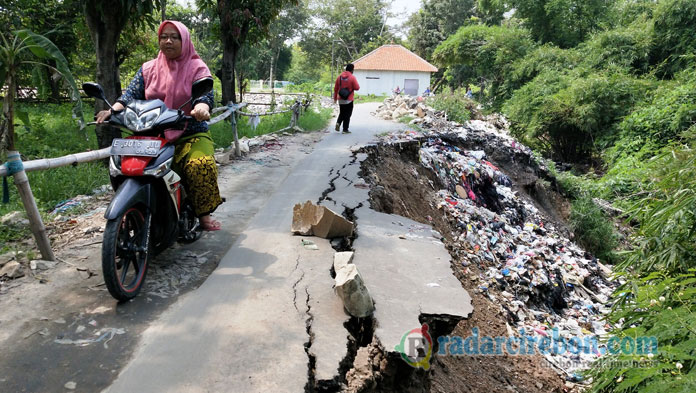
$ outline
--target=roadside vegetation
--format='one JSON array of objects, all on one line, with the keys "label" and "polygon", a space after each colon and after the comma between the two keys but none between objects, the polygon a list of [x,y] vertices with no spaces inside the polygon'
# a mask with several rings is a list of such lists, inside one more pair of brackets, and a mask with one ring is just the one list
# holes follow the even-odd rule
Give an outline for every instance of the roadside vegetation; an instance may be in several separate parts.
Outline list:
[{"label": "roadside vegetation", "polygon": [[[599,363],[587,374],[593,378],[592,392],[693,391],[696,381],[696,337],[694,327],[696,283],[696,184],[694,180],[696,126],[696,44],[692,37],[696,24],[696,3],[688,0],[664,0],[652,1],[618,0],[604,2],[519,0],[510,2],[515,11],[511,19],[485,23],[472,20],[433,43],[417,31],[409,38],[421,43],[425,55],[445,69],[443,77],[453,89],[470,84],[484,87],[476,97],[486,112],[503,112],[511,123],[511,134],[552,161],[562,192],[573,200],[569,223],[579,243],[603,261],[611,263],[625,284],[614,293],[612,313],[606,318],[615,328],[611,334],[621,337],[652,336],[657,338],[659,354],[649,358],[632,355],[617,355]],[[460,116],[453,101],[462,94],[444,95],[435,102],[454,116]]]}]

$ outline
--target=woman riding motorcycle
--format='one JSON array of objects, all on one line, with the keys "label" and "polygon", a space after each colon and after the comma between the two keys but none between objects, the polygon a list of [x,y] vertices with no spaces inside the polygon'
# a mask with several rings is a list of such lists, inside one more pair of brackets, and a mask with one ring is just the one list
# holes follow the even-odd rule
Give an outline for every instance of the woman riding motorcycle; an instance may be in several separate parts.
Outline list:
[{"label": "woman riding motorcycle", "polygon": [[[95,121],[100,124],[109,119],[113,111],[121,111],[134,99],[160,99],[170,108],[178,108],[190,99],[192,82],[211,76],[209,69],[196,53],[187,28],[180,22],[167,20],[161,23],[158,30],[158,39],[160,51],[158,57],[143,64],[124,93],[113,106],[113,110],[105,110],[98,113]],[[214,158],[214,145],[207,124],[214,101],[213,93],[211,92],[181,109],[197,120],[185,126],[185,130],[170,130],[165,132],[166,138],[171,141],[175,140],[176,148],[174,162],[174,169],[183,176],[184,185],[203,230],[212,231],[221,229],[221,224],[209,215],[222,203],[217,181],[217,168]]]}]

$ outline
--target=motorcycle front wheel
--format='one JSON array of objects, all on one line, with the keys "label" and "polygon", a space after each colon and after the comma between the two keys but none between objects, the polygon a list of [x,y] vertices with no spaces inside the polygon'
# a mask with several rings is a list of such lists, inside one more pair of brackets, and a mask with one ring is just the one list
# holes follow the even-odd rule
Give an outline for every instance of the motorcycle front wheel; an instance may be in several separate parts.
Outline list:
[{"label": "motorcycle front wheel", "polygon": [[119,301],[125,301],[134,298],[140,291],[145,279],[150,252],[150,245],[149,226],[146,220],[150,217],[139,207],[129,207],[120,217],[108,221],[105,227],[102,246],[102,266],[105,283],[111,295]]}]

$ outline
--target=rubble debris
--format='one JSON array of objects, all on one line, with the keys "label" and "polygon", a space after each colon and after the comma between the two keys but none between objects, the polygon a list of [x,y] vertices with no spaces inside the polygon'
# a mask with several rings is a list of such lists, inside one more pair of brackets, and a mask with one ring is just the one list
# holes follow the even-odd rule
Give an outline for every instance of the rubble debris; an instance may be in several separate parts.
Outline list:
[{"label": "rubble debris", "polygon": [[[413,117],[409,124],[413,124],[429,126],[447,120],[446,112],[442,111],[438,111],[426,105],[426,101],[421,97],[414,97],[403,95],[395,95],[385,99],[382,105],[380,105],[372,115],[385,120],[397,120],[405,116]],[[487,120],[499,128],[507,128],[507,123],[503,117],[496,115],[482,116],[479,105],[472,101],[466,109],[470,111],[473,119],[482,120]]]},{"label": "rubble debris", "polygon": [[33,270],[48,270],[54,268],[57,264],[57,262],[41,260],[31,260],[30,263],[30,269]]},{"label": "rubble debris", "polygon": [[[360,318],[370,316],[374,310],[374,303],[364,282],[357,268],[357,266],[351,263],[347,263],[336,269],[335,288],[336,294],[342,299],[344,307],[350,315]],[[339,257],[339,264],[341,260]]]},{"label": "rubble debris", "polygon": [[[602,318],[608,307],[606,303],[616,284],[608,280],[610,270],[563,235],[562,231],[540,213],[531,201],[521,198],[513,189],[512,181],[493,161],[524,162],[536,173],[549,173],[543,163],[535,159],[532,151],[509,136],[506,131],[507,123],[500,115],[485,121],[473,120],[463,124],[443,121],[432,109],[425,107],[426,118],[434,115],[433,120],[423,123],[420,131],[408,130],[381,137],[383,144],[402,146],[403,142],[420,141],[419,162],[439,179],[445,188],[437,191],[435,203],[455,229],[450,236],[459,271],[478,284],[478,290],[499,306],[517,334],[531,335],[537,338],[548,336],[556,329],[560,338],[569,339],[575,335],[598,339],[605,337],[611,328]],[[551,364],[563,365],[562,370],[568,377],[597,358],[598,354],[582,350],[577,353],[548,354],[544,355]],[[395,113],[394,103],[385,103],[385,107]],[[457,146],[472,146],[470,151]]]},{"label": "rubble debris", "polygon": [[66,389],[71,390],[75,390],[77,386],[76,382],[70,381],[66,383],[65,382],[64,386]]},{"label": "rubble debris", "polygon": [[333,238],[347,236],[351,236],[353,231],[353,223],[347,220],[326,207],[314,205],[310,200],[302,204],[296,204],[293,209],[293,218],[291,230],[294,234],[308,236],[317,236],[323,238]]},{"label": "rubble debris", "polygon": [[414,121],[417,125],[425,122],[430,123],[434,117],[444,117],[444,112],[439,112],[428,107],[421,101],[414,97],[399,95],[395,95],[384,100],[383,104],[378,107],[376,111],[372,115],[379,118],[387,120],[397,120],[404,116],[410,116],[415,118]]},{"label": "rubble debris", "polygon": [[313,241],[305,239],[302,239],[301,242],[305,249],[314,250],[319,250],[319,247]]},{"label": "rubble debris", "polygon": [[6,226],[22,227],[26,227],[30,225],[30,223],[26,216],[26,213],[22,211],[15,211],[8,213],[0,218],[0,224]]},{"label": "rubble debris", "polygon": [[16,258],[16,253],[14,252],[10,252],[0,255],[0,267],[4,266],[4,265],[13,260]]},{"label": "rubble debris", "polygon": [[353,255],[354,257],[354,252],[350,251],[344,251],[342,252],[336,252],[334,255],[334,262],[333,264],[334,272],[337,272],[348,264],[352,263]]},{"label": "rubble debris", "polygon": [[3,266],[0,270],[0,277],[6,277],[10,279],[16,279],[24,276],[24,274],[22,266],[19,262],[15,261],[10,261]]}]

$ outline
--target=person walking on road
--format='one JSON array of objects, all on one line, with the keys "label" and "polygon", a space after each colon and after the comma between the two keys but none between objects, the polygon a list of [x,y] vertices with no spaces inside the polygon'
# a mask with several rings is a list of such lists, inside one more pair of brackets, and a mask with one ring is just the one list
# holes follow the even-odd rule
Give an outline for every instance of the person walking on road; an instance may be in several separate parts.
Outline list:
[{"label": "person walking on road", "polygon": [[334,103],[338,102],[339,106],[339,115],[334,129],[338,132],[340,129],[342,123],[343,127],[343,133],[349,133],[349,126],[353,108],[354,91],[356,91],[360,89],[357,79],[353,75],[354,65],[349,63],[345,66],[345,71],[340,74],[336,80],[335,83],[333,94]]}]

